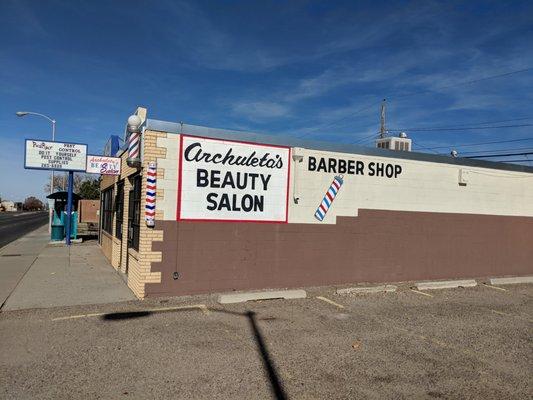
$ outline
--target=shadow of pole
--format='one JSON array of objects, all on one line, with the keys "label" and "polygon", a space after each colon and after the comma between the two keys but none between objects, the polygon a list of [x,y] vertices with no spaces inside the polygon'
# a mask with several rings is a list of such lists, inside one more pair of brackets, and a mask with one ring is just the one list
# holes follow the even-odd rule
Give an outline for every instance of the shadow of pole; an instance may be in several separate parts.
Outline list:
[{"label": "shadow of pole", "polygon": [[[276,400],[284,400],[288,399],[271,357],[264,340],[256,319],[256,313],[252,311],[248,311],[243,313],[215,308],[208,308],[208,311],[228,314],[236,316],[246,317],[250,325],[256,345],[262,359],[264,368],[270,382],[272,393]],[[134,319],[147,316],[158,313],[190,312],[193,308],[182,308],[184,309],[164,310],[160,312],[154,311],[137,311],[125,312],[107,313],[100,318],[106,321],[116,321],[130,319]]]},{"label": "shadow of pole", "polygon": [[256,321],[255,312],[249,311],[246,314],[253,332],[255,341],[263,361],[263,365],[268,375],[271,385],[273,394],[277,400],[285,400],[287,398],[280,380],[267,348],[260,330]]}]

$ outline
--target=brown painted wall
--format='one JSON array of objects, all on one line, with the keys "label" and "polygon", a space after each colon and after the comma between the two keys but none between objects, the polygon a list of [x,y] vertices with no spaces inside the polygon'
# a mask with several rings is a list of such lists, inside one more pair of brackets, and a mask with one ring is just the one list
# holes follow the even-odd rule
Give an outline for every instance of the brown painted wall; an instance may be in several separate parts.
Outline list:
[{"label": "brown painted wall", "polygon": [[98,213],[100,205],[100,200],[80,200],[78,204],[78,216],[79,222],[88,222],[99,223],[99,213]]},{"label": "brown painted wall", "polygon": [[[153,242],[153,251],[163,251],[162,262],[152,264],[152,271],[162,271],[162,283],[146,284],[147,296],[177,295],[250,289],[315,286],[364,282],[389,282],[413,280],[533,274],[533,218],[441,213],[359,210],[359,217],[339,217],[336,225],[304,224],[266,224],[158,221],[155,228],[164,230],[164,242]],[[171,274],[177,269],[181,277],[174,281]]]}]

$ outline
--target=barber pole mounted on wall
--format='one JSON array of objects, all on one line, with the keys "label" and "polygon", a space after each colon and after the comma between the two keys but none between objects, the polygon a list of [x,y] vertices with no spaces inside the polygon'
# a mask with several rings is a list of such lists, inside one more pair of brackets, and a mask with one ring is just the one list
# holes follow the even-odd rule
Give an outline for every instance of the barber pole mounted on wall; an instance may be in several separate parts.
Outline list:
[{"label": "barber pole mounted on wall", "polygon": [[127,163],[129,167],[136,168],[140,168],[141,166],[140,150],[141,138],[141,128],[142,121],[140,117],[136,115],[131,115],[128,119],[127,129],[129,133],[128,140],[128,154]]},{"label": "barber pole mounted on wall", "polygon": [[335,176],[332,183],[328,189],[321,203],[317,209],[315,213],[315,218],[320,221],[323,221],[328,211],[332,204],[340,189],[343,184],[343,176]]},{"label": "barber pole mounted on wall", "polygon": [[145,219],[147,227],[151,227],[155,226],[156,197],[156,190],[157,168],[157,164],[154,162],[150,162],[147,171],[147,185],[146,194],[145,215]]}]

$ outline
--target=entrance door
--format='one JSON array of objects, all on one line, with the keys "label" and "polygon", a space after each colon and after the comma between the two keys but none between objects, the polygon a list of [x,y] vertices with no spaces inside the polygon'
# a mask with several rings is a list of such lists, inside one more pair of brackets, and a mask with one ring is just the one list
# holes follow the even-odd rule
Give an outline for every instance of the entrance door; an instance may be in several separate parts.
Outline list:
[{"label": "entrance door", "polygon": [[126,255],[126,274],[128,273],[129,259],[129,250],[132,246],[133,240],[133,227],[132,225],[134,213],[133,196],[134,198],[134,190],[132,187],[129,191],[128,202],[128,216],[127,235],[127,239],[126,244],[127,242]]},{"label": "entrance door", "polygon": [[[139,247],[140,229],[140,218],[141,190],[142,181],[141,179],[141,175],[137,174],[132,179],[132,187],[129,193],[129,197],[128,201],[129,205],[128,212],[128,227],[127,252],[131,248],[138,251]],[[126,264],[126,270],[128,267],[129,255]]]},{"label": "entrance door", "polygon": [[115,237],[120,240],[120,254],[119,265],[121,268],[122,264],[123,233],[124,211],[124,180],[120,180],[117,185],[117,189],[115,199],[115,210],[116,220],[115,233]]}]

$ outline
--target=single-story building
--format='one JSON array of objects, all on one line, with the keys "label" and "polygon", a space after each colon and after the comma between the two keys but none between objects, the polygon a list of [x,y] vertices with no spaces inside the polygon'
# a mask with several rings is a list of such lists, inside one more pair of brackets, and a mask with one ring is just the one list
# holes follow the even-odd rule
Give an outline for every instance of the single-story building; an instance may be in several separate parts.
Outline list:
[{"label": "single-story building", "polygon": [[363,282],[382,282],[533,274],[533,167],[388,149],[381,143],[377,149],[347,144],[303,140],[293,137],[238,132],[156,120],[147,118],[146,109],[139,108],[128,120],[128,144],[117,153],[122,165],[120,176],[103,176],[101,186],[100,241],[103,251],[114,267],[127,274],[128,285],[138,297],[194,294],[237,290],[335,285]]},{"label": "single-story building", "polygon": [[18,203],[16,203],[12,201],[6,201],[8,200],[4,201],[1,201],[0,204],[0,211],[9,212],[14,212],[19,211],[18,207],[17,206]]}]

